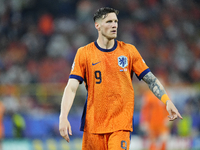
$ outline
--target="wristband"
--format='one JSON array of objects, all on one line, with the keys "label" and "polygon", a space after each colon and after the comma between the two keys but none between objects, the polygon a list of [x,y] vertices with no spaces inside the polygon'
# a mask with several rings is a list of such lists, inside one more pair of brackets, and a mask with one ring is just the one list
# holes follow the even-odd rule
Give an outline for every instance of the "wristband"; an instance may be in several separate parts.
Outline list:
[{"label": "wristband", "polygon": [[164,94],[161,98],[161,100],[165,105],[167,101],[170,100],[170,99],[167,94]]}]

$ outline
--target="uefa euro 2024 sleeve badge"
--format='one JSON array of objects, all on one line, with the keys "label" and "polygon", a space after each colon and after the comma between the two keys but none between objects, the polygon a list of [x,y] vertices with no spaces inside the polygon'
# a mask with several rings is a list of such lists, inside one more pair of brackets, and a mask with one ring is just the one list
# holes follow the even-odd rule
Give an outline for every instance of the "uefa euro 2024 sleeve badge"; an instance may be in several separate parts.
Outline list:
[{"label": "uefa euro 2024 sleeve badge", "polygon": [[120,69],[120,71],[127,71],[127,68],[124,68],[128,66],[128,60],[126,56],[119,56],[118,59],[118,65],[124,69]]}]

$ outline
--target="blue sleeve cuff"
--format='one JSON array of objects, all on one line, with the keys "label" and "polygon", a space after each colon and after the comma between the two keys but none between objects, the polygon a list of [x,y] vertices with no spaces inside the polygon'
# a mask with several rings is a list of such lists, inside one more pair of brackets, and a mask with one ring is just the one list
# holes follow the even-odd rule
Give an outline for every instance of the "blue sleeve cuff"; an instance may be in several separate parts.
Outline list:
[{"label": "blue sleeve cuff", "polygon": [[80,84],[82,83],[84,79],[80,76],[71,74],[69,77],[69,78],[73,78],[79,80]]},{"label": "blue sleeve cuff", "polygon": [[145,70],[138,76],[136,75],[139,80],[141,80],[149,71],[150,73],[150,69],[149,68]]}]

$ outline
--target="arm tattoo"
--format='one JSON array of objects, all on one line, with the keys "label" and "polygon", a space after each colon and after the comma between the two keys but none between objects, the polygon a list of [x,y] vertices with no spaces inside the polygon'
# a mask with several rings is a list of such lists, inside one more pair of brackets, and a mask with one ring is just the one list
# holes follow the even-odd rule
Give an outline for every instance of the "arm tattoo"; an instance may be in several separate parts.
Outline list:
[{"label": "arm tattoo", "polygon": [[146,74],[143,78],[144,81],[148,84],[149,88],[154,94],[157,98],[161,99],[162,95],[165,94],[166,94],[166,92],[164,88],[157,78],[150,72]]}]

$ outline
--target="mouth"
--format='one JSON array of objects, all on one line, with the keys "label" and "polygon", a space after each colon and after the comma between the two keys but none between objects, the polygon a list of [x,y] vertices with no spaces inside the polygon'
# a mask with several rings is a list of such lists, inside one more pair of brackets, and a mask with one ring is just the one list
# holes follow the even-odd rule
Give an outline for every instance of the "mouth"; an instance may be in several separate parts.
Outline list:
[{"label": "mouth", "polygon": [[110,31],[113,33],[117,33],[117,31],[115,30]]}]

